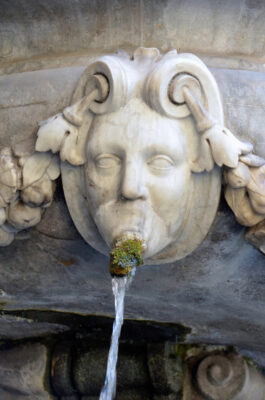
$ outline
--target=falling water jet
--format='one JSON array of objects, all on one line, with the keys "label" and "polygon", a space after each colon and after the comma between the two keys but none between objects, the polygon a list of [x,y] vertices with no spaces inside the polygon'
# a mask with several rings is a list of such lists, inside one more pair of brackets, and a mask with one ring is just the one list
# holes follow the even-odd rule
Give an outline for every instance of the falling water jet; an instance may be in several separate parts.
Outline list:
[{"label": "falling water jet", "polygon": [[119,340],[124,314],[124,301],[125,293],[128,288],[136,270],[136,267],[143,264],[142,253],[145,247],[144,242],[134,233],[127,233],[117,240],[112,251],[110,253],[110,272],[112,276],[112,288],[115,300],[115,320],[113,324],[113,328],[110,348],[109,352],[105,382],[100,395],[100,400],[114,400],[116,393],[116,369],[118,354],[118,348]]}]

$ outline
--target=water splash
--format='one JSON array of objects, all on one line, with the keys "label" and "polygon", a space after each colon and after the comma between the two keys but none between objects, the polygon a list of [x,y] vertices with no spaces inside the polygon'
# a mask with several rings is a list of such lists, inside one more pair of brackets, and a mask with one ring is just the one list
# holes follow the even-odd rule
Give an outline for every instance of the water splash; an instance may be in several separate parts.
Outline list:
[{"label": "water splash", "polygon": [[116,276],[112,278],[112,288],[115,300],[115,320],[113,324],[113,329],[112,333],[111,344],[108,357],[107,369],[105,381],[103,388],[102,388],[99,400],[114,400],[116,393],[116,368],[117,364],[118,352],[119,339],[124,317],[124,301],[126,289],[129,287],[130,283],[135,272],[135,267],[131,274],[126,276],[120,277],[116,277]]}]

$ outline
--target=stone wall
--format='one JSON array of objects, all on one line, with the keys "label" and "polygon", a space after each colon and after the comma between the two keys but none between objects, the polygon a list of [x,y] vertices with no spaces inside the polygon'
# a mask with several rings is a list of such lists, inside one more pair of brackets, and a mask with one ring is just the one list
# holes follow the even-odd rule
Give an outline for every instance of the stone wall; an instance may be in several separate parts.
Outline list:
[{"label": "stone wall", "polygon": [[84,65],[88,56],[116,51],[120,49],[131,51],[140,46],[159,48],[163,52],[175,48],[180,52],[190,52],[206,57],[211,65],[247,69],[261,69],[264,62],[264,21],[265,15],[264,2],[260,0],[236,0],[232,3],[228,0],[137,0],[132,3],[130,0],[96,0],[92,1],[82,0],[71,1],[57,0],[53,1],[15,0],[11,2],[3,0],[1,12],[1,69],[3,73],[11,73],[73,65]]},{"label": "stone wall", "polygon": [[[73,90],[88,61],[93,57],[123,49],[131,53],[137,46],[158,47],[163,53],[175,47],[180,52],[193,52],[204,60],[217,79],[223,98],[226,126],[241,138],[252,141],[258,154],[265,157],[264,125],[265,121],[265,43],[264,39],[265,5],[264,0],[110,0],[12,0],[1,0],[0,20],[0,146],[6,146],[35,133],[38,122],[60,111],[70,103]],[[176,333],[179,341],[234,345],[244,349],[261,364],[265,364],[264,352],[265,344],[264,334],[265,262],[262,254],[245,241],[243,231],[222,199],[212,230],[199,248],[185,259],[163,266],[142,267],[137,273],[126,299],[126,318],[181,326],[181,333]],[[81,239],[70,219],[59,186],[54,203],[39,226],[30,232],[22,232],[11,246],[0,250],[0,303],[2,308],[0,338],[5,340],[37,337],[72,330],[76,315],[113,317],[114,308],[106,258],[95,251]]]},{"label": "stone wall", "polygon": [[[250,400],[263,400],[265,392],[265,378],[249,359],[238,354],[235,349],[222,346],[192,346],[182,345],[172,341],[166,341],[160,342],[140,339],[138,335],[137,340],[122,339],[120,346],[119,359],[117,367],[117,400]],[[108,353],[108,346],[105,341],[101,341],[99,336],[89,334],[89,337],[57,337],[41,343],[35,343],[29,342],[13,345],[4,350],[0,350],[0,396],[6,400],[97,400],[104,381],[106,364]]]}]

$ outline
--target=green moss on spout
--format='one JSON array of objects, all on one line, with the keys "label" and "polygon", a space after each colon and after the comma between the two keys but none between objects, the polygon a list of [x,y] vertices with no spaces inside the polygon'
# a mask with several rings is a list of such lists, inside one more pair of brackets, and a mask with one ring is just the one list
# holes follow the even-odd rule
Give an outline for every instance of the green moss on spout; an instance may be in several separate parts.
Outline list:
[{"label": "green moss on spout", "polygon": [[111,275],[122,276],[130,274],[133,269],[134,268],[143,264],[142,251],[142,241],[138,239],[134,238],[132,239],[126,239],[119,242],[116,246],[110,253],[110,271]]}]

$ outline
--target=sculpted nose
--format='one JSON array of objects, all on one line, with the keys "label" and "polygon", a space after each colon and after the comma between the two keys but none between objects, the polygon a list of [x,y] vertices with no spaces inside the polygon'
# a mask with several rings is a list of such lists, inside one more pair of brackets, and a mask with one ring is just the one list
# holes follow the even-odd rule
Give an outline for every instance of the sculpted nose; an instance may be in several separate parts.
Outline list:
[{"label": "sculpted nose", "polygon": [[120,192],[120,198],[127,200],[146,199],[147,194],[147,190],[146,186],[144,182],[143,172],[141,166],[136,163],[131,162],[127,162],[124,166],[121,183]]}]

